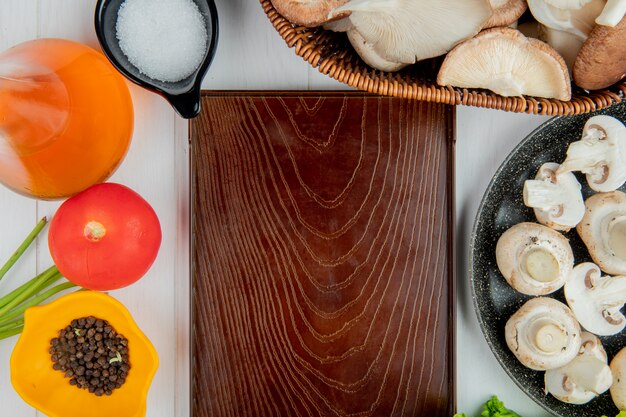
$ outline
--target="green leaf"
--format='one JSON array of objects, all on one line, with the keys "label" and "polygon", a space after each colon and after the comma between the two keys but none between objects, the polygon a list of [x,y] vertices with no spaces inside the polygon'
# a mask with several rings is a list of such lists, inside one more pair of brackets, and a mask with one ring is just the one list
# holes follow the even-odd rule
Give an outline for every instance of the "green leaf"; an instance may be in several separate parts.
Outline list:
[{"label": "green leaf", "polygon": [[[513,411],[506,408],[503,402],[499,400],[497,396],[493,395],[483,406],[483,410],[479,417],[521,417],[520,415]],[[454,417],[467,417],[467,415],[463,413],[459,413],[454,415]],[[620,417],[626,417],[626,416],[617,416]]]},{"label": "green leaf", "polygon": [[[621,411],[615,416],[618,417],[626,417],[626,411]],[[601,416],[604,417],[608,417],[606,416]]]},{"label": "green leaf", "polygon": [[521,417],[520,415],[513,411],[506,408],[503,402],[499,400],[497,396],[494,395],[485,405],[481,414],[481,417]]}]

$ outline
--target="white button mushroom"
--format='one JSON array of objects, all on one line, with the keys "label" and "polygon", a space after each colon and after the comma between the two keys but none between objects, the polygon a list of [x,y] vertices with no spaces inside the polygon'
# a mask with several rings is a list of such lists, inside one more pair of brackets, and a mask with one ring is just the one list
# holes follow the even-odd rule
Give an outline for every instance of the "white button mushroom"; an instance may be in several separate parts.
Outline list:
[{"label": "white button mushroom", "polygon": [[573,174],[568,172],[559,175],[555,174],[559,166],[555,163],[545,163],[539,169],[534,180],[525,180],[523,191],[523,199],[526,206],[534,208],[535,216],[540,223],[556,230],[567,231],[579,224],[585,213],[585,207],[581,191],[581,185]]},{"label": "white button mushroom", "polygon": [[505,328],[505,336],[508,347],[521,363],[532,370],[547,370],[561,367],[574,359],[578,353],[581,345],[581,329],[569,308],[564,304],[556,300],[545,297],[539,297],[528,300],[507,322]]},{"label": "white button mushroom", "polygon": [[585,404],[609,389],[613,381],[611,370],[607,362],[607,355],[599,339],[589,332],[582,332],[582,343],[578,354],[570,363],[555,369],[547,370],[544,377],[545,391],[561,401],[573,404]]},{"label": "white button mushroom", "polygon": [[613,401],[617,408],[621,410],[626,410],[626,348],[622,348],[613,358],[611,361],[610,366],[613,376],[613,383],[610,389],[610,393]]},{"label": "white button mushroom", "polygon": [[545,226],[535,223],[525,222],[516,225],[507,230],[499,239],[496,246],[496,259],[499,270],[509,284],[519,292],[529,295],[544,295],[554,292],[563,286],[573,267],[573,254],[567,239],[559,233]]},{"label": "white button mushroom", "polygon": [[567,157],[558,170],[558,174],[565,172],[579,171],[585,174],[589,185],[594,190],[600,192],[614,191],[626,181],[626,127],[618,120],[610,116],[600,115],[589,118],[584,127],[581,140],[570,144],[567,151]]},{"label": "white button mushroom", "polygon": [[565,297],[569,306],[582,327],[588,331],[600,336],[606,336],[615,334],[623,330],[626,325],[625,317],[620,311],[626,300],[626,276],[602,276],[599,267],[592,263],[581,263],[574,268],[571,275],[564,288]]},{"label": "white button mushroom", "polygon": [[608,193],[599,193],[590,197],[585,201],[586,211],[584,217],[577,227],[577,231],[587,248],[591,257],[601,270],[609,274],[620,275],[626,275],[626,194],[620,191],[616,191]]}]

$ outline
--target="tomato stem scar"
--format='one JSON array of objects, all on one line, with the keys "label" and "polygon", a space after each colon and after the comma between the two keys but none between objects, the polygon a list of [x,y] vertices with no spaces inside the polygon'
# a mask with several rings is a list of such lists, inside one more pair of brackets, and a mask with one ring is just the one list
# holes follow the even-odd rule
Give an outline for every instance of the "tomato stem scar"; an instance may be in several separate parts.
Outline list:
[{"label": "tomato stem scar", "polygon": [[84,232],[84,237],[91,241],[96,242],[100,241],[106,234],[106,229],[103,224],[97,221],[90,221],[85,225]]}]

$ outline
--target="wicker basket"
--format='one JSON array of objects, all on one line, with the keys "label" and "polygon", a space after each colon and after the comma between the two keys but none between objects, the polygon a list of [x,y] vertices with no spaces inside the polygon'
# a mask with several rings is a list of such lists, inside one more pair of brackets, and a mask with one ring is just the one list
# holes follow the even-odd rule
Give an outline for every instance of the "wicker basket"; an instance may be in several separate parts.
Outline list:
[{"label": "wicker basket", "polygon": [[295,47],[295,52],[322,73],[350,86],[366,91],[378,94],[458,105],[465,105],[489,108],[515,112],[548,115],[569,115],[589,112],[603,108],[622,101],[626,93],[626,80],[607,89],[589,92],[573,86],[572,99],[566,102],[554,99],[527,97],[504,97],[487,90],[444,87],[437,85],[435,81],[443,58],[429,59],[410,66],[396,73],[388,73],[373,69],[363,62],[353,49],[345,34],[328,31],[318,28],[310,28],[294,25],[279,14],[274,8],[270,0],[260,0],[261,5],[273,25],[290,47]]}]

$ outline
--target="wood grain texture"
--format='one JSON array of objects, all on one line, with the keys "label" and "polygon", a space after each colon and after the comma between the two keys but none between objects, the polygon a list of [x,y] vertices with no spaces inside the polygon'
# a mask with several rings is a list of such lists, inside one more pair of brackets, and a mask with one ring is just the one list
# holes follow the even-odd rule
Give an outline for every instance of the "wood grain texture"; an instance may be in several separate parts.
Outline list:
[{"label": "wood grain texture", "polygon": [[193,293],[193,416],[449,416],[454,408],[453,330],[452,183],[452,108],[443,105],[353,94],[252,94],[220,93],[203,96],[203,114],[193,123],[192,159],[193,225],[192,229]]}]

